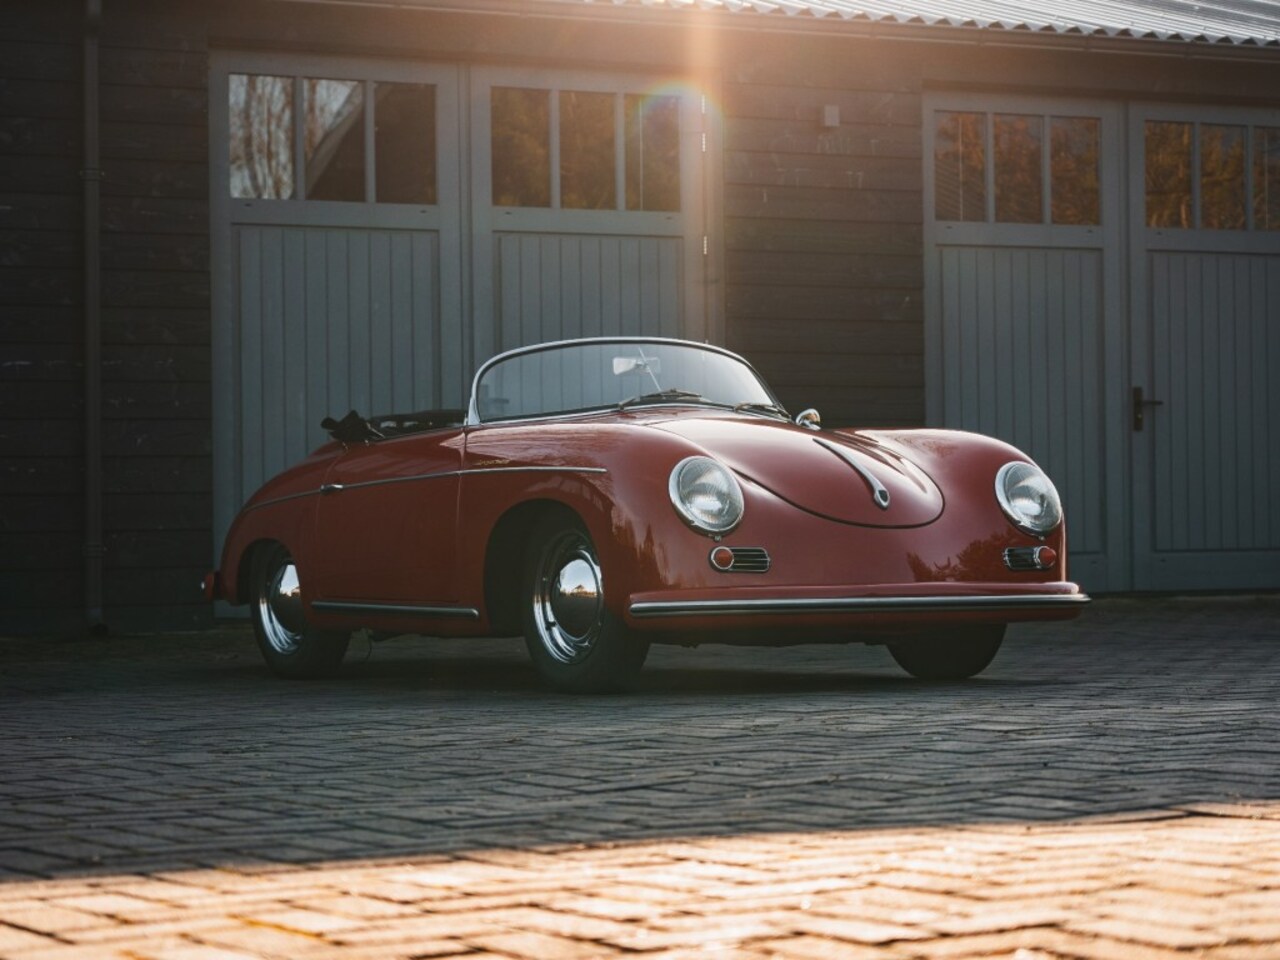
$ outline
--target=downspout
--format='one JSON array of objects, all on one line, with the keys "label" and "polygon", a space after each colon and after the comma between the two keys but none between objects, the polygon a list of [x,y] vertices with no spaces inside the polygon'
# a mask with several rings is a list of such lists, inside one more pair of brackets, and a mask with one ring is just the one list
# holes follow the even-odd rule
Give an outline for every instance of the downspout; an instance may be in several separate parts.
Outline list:
[{"label": "downspout", "polygon": [[83,162],[80,174],[83,185],[84,319],[84,431],[85,435],[84,572],[84,626],[89,634],[101,636],[106,633],[103,604],[104,531],[103,508],[102,419],[101,239],[101,211],[99,42],[102,14],[101,0],[86,0],[83,48],[84,122]]}]

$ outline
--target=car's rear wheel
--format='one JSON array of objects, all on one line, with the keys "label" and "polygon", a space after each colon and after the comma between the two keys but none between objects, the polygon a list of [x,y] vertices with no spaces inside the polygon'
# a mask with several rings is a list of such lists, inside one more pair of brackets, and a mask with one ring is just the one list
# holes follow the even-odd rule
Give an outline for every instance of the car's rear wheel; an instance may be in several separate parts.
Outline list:
[{"label": "car's rear wheel", "polygon": [[556,688],[577,692],[613,691],[629,686],[642,666],[648,651],[648,641],[627,628],[606,606],[604,576],[588,531],[576,517],[559,513],[545,517],[533,528],[525,553],[522,613],[525,636],[530,655],[540,675]]},{"label": "car's rear wheel", "polygon": [[261,547],[254,553],[251,564],[251,616],[259,648],[270,669],[278,676],[297,679],[321,677],[333,674],[341,663],[349,642],[349,634],[317,630],[306,621],[297,566],[284,546],[279,543]]},{"label": "car's rear wheel", "polygon": [[1004,624],[952,628],[946,636],[910,639],[890,644],[889,650],[895,661],[912,676],[926,680],[955,680],[969,678],[979,673],[989,665],[1001,646],[1005,630]]}]

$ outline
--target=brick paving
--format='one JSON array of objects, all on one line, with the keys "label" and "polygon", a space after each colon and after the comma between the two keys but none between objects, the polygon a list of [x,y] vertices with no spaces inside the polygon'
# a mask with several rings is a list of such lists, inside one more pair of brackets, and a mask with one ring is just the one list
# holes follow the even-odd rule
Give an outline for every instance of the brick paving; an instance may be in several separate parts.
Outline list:
[{"label": "brick paving", "polygon": [[905,679],[882,649],[857,647],[655,649],[638,693],[622,697],[568,697],[540,689],[517,642],[356,641],[341,678],[307,685],[269,678],[245,631],[72,643],[0,640],[0,954],[4,960],[204,960],[451,957],[551,960],[598,957],[887,958],[1280,958],[1280,598],[1102,600],[1075,623],[1016,628],[990,670],[973,682],[931,685]]}]

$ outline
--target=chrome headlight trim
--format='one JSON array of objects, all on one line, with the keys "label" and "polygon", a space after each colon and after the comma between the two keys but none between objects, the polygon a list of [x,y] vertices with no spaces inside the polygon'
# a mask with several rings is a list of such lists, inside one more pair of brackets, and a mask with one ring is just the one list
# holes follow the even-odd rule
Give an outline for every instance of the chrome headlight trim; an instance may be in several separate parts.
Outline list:
[{"label": "chrome headlight trim", "polygon": [[1060,497],[1051,480],[1039,467],[1027,461],[1014,461],[1005,464],[997,473],[995,480],[995,493],[1002,509],[1013,524],[1021,530],[1041,539],[1062,524],[1063,514]]},{"label": "chrome headlight trim", "polygon": [[[722,535],[731,531],[739,524],[744,513],[744,500],[740,484],[731,471],[718,461],[706,456],[689,456],[677,463],[670,472],[668,490],[670,499],[675,509],[684,521],[696,530],[711,535]],[[694,498],[710,499],[711,503],[699,504]]]}]

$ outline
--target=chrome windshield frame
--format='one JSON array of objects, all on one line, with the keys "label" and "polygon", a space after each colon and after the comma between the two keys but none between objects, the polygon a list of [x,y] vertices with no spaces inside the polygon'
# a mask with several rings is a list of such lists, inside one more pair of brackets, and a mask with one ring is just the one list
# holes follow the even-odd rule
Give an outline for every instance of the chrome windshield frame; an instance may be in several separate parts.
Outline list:
[{"label": "chrome windshield frame", "polygon": [[[752,375],[768,397],[776,404],[781,405],[769,385],[750,363],[738,354],[716,345],[674,338],[631,336],[611,336],[607,337],[577,338],[555,341],[515,348],[494,356],[483,363],[473,377],[464,428],[503,423],[507,424],[596,415],[613,410],[614,406],[604,406],[574,411],[563,411],[527,416],[481,420],[478,413],[478,389],[481,379],[492,366],[516,356],[580,345],[631,344],[654,344],[699,349],[718,354],[741,363]],[[713,404],[718,410],[730,409],[722,404]],[[698,405],[700,401],[690,400],[689,404]],[[671,405],[670,400],[663,405]]]}]

